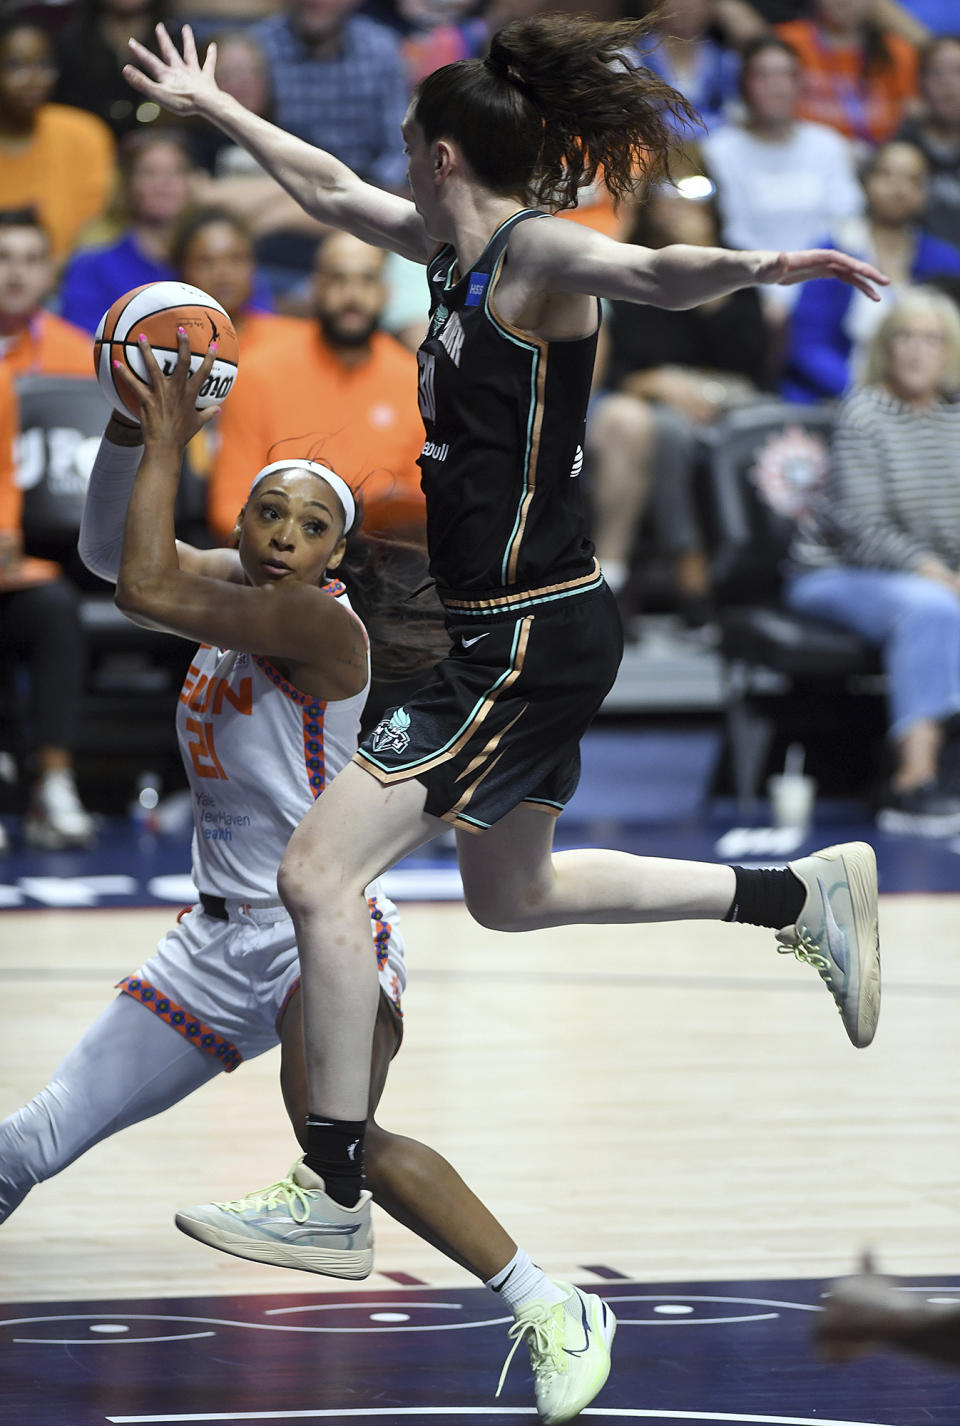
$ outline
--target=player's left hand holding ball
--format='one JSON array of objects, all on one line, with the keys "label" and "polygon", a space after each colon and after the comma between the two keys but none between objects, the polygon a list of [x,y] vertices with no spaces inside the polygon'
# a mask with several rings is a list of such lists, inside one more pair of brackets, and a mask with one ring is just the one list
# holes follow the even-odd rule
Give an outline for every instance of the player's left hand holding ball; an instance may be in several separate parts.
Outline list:
[{"label": "player's left hand holding ball", "polygon": [[199,367],[191,373],[191,347],[186,329],[180,328],[177,334],[178,355],[172,374],[165,376],[146,337],[139,338],[141,356],[148,380],[143,381],[118,359],[114,359],[115,381],[138,402],[144,443],[154,448],[162,446],[180,453],[197,432],[217,415],[219,407],[213,404],[197,410],[198,395],[212,368],[217,355],[217,343],[211,342]]}]

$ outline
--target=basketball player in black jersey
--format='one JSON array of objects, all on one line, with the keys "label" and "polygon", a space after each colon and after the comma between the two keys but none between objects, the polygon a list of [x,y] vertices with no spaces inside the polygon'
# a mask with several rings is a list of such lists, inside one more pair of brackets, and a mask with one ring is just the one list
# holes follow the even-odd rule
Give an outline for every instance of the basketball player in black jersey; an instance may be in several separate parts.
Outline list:
[{"label": "basketball player in black jersey", "polygon": [[[746,921],[776,929],[783,946],[821,973],[855,1045],[867,1045],[875,1033],[880,991],[875,858],[866,844],[846,843],[769,872],[592,850],[553,853],[554,820],[577,785],[580,738],[614,681],[622,651],[618,616],[587,537],[579,483],[580,449],[602,297],[686,308],[747,286],[838,276],[871,298],[887,279],[870,265],[833,251],[747,252],[675,246],[652,251],[617,242],[547,212],[575,205],[579,187],[599,178],[616,198],[632,191],[638,170],[655,179],[667,169],[669,114],[695,118],[684,100],[635,59],[645,24],[556,15],[512,22],[494,37],[487,59],[459,61],[430,74],[416,89],[404,123],[412,202],[366,184],[345,165],[250,113],[216,86],[214,45],[201,64],[188,26],[181,53],[159,26],[157,56],[131,40],[136,61],[123,71],[133,86],[175,113],[203,115],[244,147],[317,219],[427,265],[431,326],[419,353],[419,401],[427,435],[421,457],[432,571],[454,646],[424,691],[385,717],[306,817],[289,844],[278,882],[299,934],[311,1103],[306,1164],[325,1181],[325,1192],[311,1191],[308,1226],[322,1238],[326,1197],[351,1207],[359,1197],[370,1044],[377,1004],[363,887],[451,823],[455,826],[467,906],[482,925],[512,931],[577,922],[643,922],[688,918]],[[567,1421],[597,1392],[608,1370],[610,1325],[571,1300],[545,1307],[528,1334],[542,1420]],[[205,1209],[207,1242],[217,1222],[227,1251],[242,1205]],[[264,1228],[263,1258],[268,1259],[275,1225]],[[249,1211],[243,1233],[259,1232]]]}]

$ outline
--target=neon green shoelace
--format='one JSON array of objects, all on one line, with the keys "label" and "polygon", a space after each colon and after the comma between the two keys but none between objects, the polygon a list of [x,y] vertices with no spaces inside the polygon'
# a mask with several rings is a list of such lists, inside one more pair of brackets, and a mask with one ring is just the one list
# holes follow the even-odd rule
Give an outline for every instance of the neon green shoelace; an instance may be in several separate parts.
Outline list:
[{"label": "neon green shoelace", "polygon": [[798,940],[795,946],[778,945],[777,950],[779,954],[794,955],[796,959],[815,968],[831,992],[838,1010],[842,1010],[841,1000],[831,978],[831,963],[821,952],[817,943],[805,932],[798,932]]},{"label": "neon green shoelace", "polygon": [[555,1309],[550,1309],[539,1304],[524,1310],[528,1315],[520,1315],[507,1332],[513,1342],[502,1369],[495,1397],[500,1396],[511,1362],[522,1341],[527,1337],[535,1379],[546,1373],[559,1373],[566,1370],[560,1339],[560,1325]]},{"label": "neon green shoelace", "polygon": [[292,1171],[287,1177],[260,1190],[252,1191],[239,1200],[217,1202],[215,1206],[225,1211],[239,1213],[252,1209],[268,1209],[284,1204],[295,1222],[302,1223],[309,1217],[310,1209],[309,1191],[302,1188],[293,1180]]}]

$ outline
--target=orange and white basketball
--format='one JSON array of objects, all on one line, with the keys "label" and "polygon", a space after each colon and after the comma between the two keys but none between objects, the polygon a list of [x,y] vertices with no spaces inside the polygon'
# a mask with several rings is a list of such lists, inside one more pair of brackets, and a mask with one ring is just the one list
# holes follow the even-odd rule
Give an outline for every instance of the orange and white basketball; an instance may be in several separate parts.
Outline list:
[{"label": "orange and white basketball", "polygon": [[223,402],[235,383],[238,363],[238,339],[228,313],[214,298],[196,287],[177,281],[159,281],[137,287],[117,299],[101,319],[94,337],[94,370],[101,388],[115,410],[128,417],[139,418],[139,403],[116,378],[113,362],[118,359],[142,380],[148,377],[137,339],[144,333],[164,374],[171,375],[178,357],[178,327],[186,329],[191,353],[191,372],[198,369],[212,340],[218,344],[213,366],[201,389],[196,403],[198,410]]}]

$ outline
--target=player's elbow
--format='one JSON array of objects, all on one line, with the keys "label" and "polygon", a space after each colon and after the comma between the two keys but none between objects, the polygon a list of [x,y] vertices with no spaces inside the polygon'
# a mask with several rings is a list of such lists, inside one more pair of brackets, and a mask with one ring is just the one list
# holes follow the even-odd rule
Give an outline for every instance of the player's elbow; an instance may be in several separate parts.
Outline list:
[{"label": "player's elbow", "polygon": [[161,595],[155,581],[126,577],[121,571],[117,581],[114,598],[116,608],[134,623],[149,625],[157,619],[160,613]]}]

